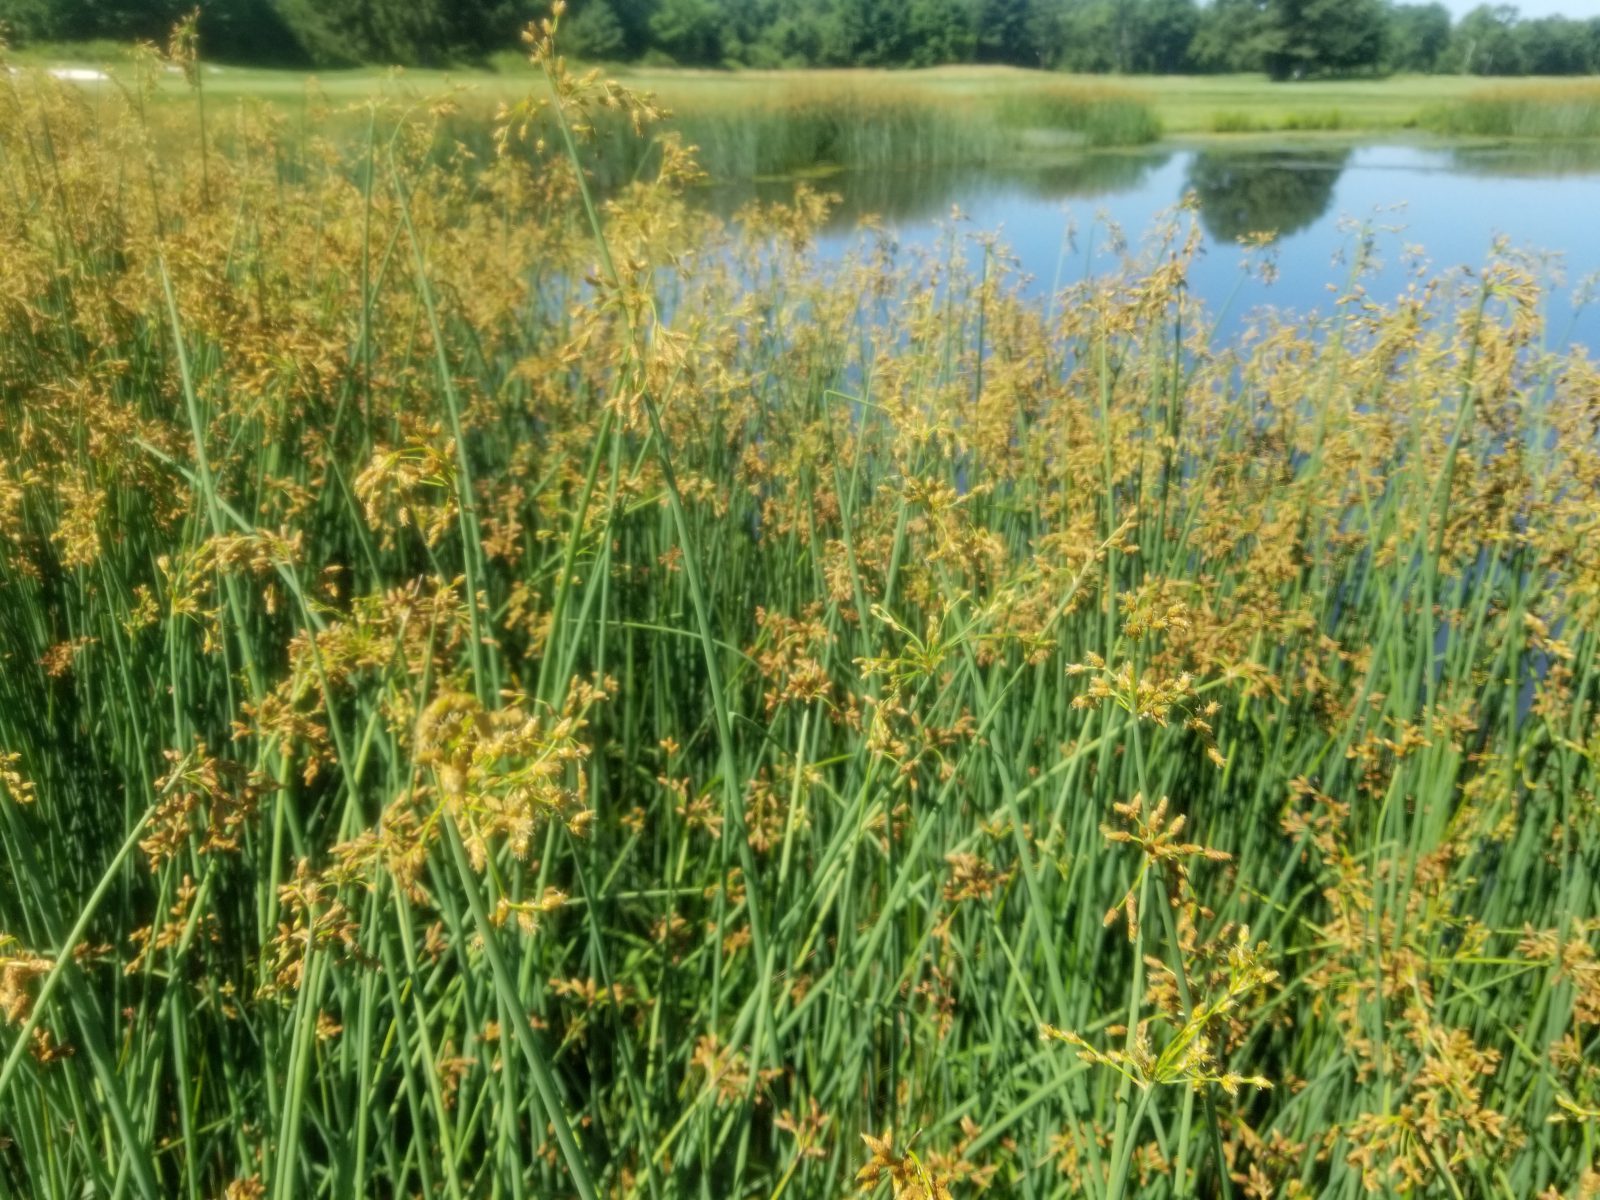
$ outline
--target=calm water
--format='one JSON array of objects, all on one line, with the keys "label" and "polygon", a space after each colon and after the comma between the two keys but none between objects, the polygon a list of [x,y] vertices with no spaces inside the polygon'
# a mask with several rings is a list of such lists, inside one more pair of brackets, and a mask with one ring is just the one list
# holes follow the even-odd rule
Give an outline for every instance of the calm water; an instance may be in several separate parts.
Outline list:
[{"label": "calm water", "polygon": [[[1374,230],[1381,269],[1366,282],[1370,295],[1382,302],[1399,293],[1415,263],[1407,247],[1419,247],[1434,270],[1481,266],[1498,236],[1540,256],[1552,285],[1547,304],[1551,345],[1576,341],[1600,351],[1600,302],[1574,302],[1586,278],[1600,272],[1600,145],[1586,145],[1449,148],[1383,145],[1331,149],[1306,145],[1271,148],[1175,148],[1087,155],[1059,165],[1003,169],[843,173],[814,184],[841,200],[821,249],[829,256],[842,253],[855,239],[854,226],[863,215],[878,214],[901,246],[932,245],[949,236],[953,206],[963,214],[957,230],[998,233],[1040,293],[1114,266],[1103,221],[1116,222],[1134,245],[1187,192],[1197,193],[1207,244],[1190,282],[1228,332],[1264,305],[1299,312],[1328,309],[1332,286],[1343,283],[1362,223]],[[1278,231],[1277,276],[1270,284],[1247,272],[1238,237],[1262,229]],[[793,184],[778,182],[711,189],[705,203],[727,211],[752,198],[777,199],[792,193]]]}]

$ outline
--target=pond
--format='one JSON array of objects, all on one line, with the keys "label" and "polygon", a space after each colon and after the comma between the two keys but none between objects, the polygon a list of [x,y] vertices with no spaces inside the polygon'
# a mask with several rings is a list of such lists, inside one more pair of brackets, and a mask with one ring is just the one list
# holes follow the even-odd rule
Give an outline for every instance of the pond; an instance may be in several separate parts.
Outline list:
[{"label": "pond", "polygon": [[[1552,348],[1576,342],[1600,350],[1600,303],[1583,303],[1587,279],[1600,271],[1600,144],[1441,147],[1410,144],[1341,145],[1305,144],[1167,148],[1085,154],[1057,164],[996,168],[838,173],[812,183],[840,200],[820,249],[827,256],[842,254],[857,238],[856,225],[865,215],[879,215],[900,246],[933,245],[949,235],[952,209],[960,209],[960,229],[997,234],[1029,278],[1029,289],[1042,293],[1114,266],[1104,223],[1113,221],[1135,245],[1188,192],[1196,193],[1206,245],[1189,281],[1228,336],[1263,306],[1299,313],[1328,310],[1332,295],[1349,276],[1349,260],[1365,226],[1373,233],[1379,266],[1366,279],[1367,292],[1382,303],[1398,294],[1416,269],[1418,248],[1433,271],[1482,266],[1500,236],[1518,250],[1537,254],[1548,283],[1548,334]],[[707,187],[702,202],[724,213],[751,199],[780,199],[794,194],[792,180]],[[1277,232],[1274,277],[1246,270],[1249,258],[1237,239],[1260,230]]]}]

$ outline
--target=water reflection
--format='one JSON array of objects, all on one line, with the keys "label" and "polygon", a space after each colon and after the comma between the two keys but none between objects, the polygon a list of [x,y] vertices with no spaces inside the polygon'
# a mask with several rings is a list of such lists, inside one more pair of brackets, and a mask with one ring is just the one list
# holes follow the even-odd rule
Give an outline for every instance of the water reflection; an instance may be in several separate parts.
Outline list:
[{"label": "water reflection", "polygon": [[1558,178],[1567,176],[1600,174],[1600,141],[1581,142],[1511,143],[1454,147],[1449,152],[1449,169],[1457,173],[1512,178]]},{"label": "water reflection", "polygon": [[[1041,297],[1061,284],[1119,268],[1117,244],[1106,238],[1070,235],[1090,228],[1101,213],[1134,238],[1155,227],[1187,191],[1198,192],[1206,246],[1190,270],[1190,290],[1217,317],[1219,338],[1235,336],[1263,306],[1299,314],[1327,310],[1329,287],[1347,277],[1354,222],[1369,230],[1376,256],[1367,258],[1363,286],[1381,300],[1406,288],[1419,261],[1436,271],[1482,266],[1502,237],[1519,250],[1561,252],[1562,262],[1543,277],[1551,336],[1600,348],[1600,306],[1575,299],[1577,283],[1600,271],[1600,243],[1593,217],[1600,194],[1600,147],[1575,145],[1293,144],[1269,148],[1258,144],[1171,149],[1138,155],[1091,153],[1074,157],[1060,167],[977,171],[859,173],[831,177],[824,185],[843,199],[834,228],[820,242],[825,256],[843,255],[857,242],[849,227],[860,214],[882,214],[902,247],[933,246],[948,235],[947,217],[954,205],[970,218],[968,231],[997,231],[1027,277],[1026,290]],[[1248,271],[1254,260],[1236,244],[1241,235],[1268,229],[1279,235],[1271,274]]]},{"label": "water reflection", "polygon": [[1232,243],[1249,234],[1273,233],[1282,239],[1308,228],[1327,213],[1332,204],[1339,179],[1351,157],[1351,150],[1207,150],[1195,154],[1189,165],[1186,185],[1198,195],[1202,225],[1215,242]]},{"label": "water reflection", "polygon": [[[953,204],[968,209],[994,197],[1009,196],[1038,201],[1115,195],[1141,189],[1152,174],[1174,158],[1171,150],[1085,154],[1060,162],[1044,164],[934,167],[898,170],[836,172],[809,180],[811,186],[839,198],[829,224],[833,230],[850,229],[868,215],[897,223],[932,221],[948,215]],[[714,183],[697,190],[697,203],[721,216],[730,216],[750,202],[792,201],[796,179],[780,179]]]}]

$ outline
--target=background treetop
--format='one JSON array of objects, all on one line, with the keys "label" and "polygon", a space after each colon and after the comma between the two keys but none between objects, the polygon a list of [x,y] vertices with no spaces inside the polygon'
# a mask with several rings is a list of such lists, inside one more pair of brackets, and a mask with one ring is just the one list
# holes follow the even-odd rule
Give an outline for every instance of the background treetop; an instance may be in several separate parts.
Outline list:
[{"label": "background treetop", "polygon": [[[1562,75],[1600,73],[1600,18],[1523,17],[1510,5],[1483,5],[1456,21],[1441,3],[1394,3],[1386,0],[1035,0],[574,0],[563,27],[564,49],[578,59],[722,67],[784,68],[992,63],[1079,72],[1148,74],[1264,72],[1281,79],[1388,72]],[[370,64],[438,65],[478,62],[517,48],[519,31],[548,8],[531,0],[202,0],[202,37],[208,57],[244,63],[325,67]],[[158,41],[195,0],[0,0],[0,22],[22,43],[145,38]]]}]

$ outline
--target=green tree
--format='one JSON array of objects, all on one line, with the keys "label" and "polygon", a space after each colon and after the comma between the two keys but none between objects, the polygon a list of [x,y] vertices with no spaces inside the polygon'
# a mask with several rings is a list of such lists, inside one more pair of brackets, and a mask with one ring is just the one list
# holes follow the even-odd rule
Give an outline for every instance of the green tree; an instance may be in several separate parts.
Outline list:
[{"label": "green tree", "polygon": [[1194,0],[1131,0],[1129,6],[1126,69],[1139,73],[1168,74],[1186,71],[1191,67],[1190,50],[1200,24],[1200,9]]},{"label": "green tree", "polygon": [[1030,10],[1034,7],[1029,0],[982,0],[977,22],[977,57],[983,61],[1015,64],[1034,65],[1038,59],[1030,34]]},{"label": "green tree", "polygon": [[38,40],[54,40],[75,35],[67,30],[69,23],[63,5],[47,0],[0,0],[0,24],[7,32],[9,37],[20,44]]},{"label": "green tree", "polygon": [[1189,57],[1195,69],[1205,72],[1227,73],[1260,71],[1266,68],[1262,43],[1267,25],[1267,14],[1264,0],[1213,0],[1199,12],[1197,27],[1189,49]]},{"label": "green tree", "polygon": [[1393,70],[1430,73],[1440,69],[1450,44],[1452,29],[1450,13],[1441,3],[1396,5],[1390,11],[1386,61]]},{"label": "green tree", "polygon": [[635,58],[644,54],[654,44],[650,28],[650,20],[656,9],[656,0],[608,0],[622,30],[623,40],[622,57]]},{"label": "green tree", "polygon": [[1062,5],[1054,0],[1030,0],[1025,18],[1027,54],[1021,61],[1022,65],[1050,68],[1061,66],[1063,49],[1066,38],[1065,14]]},{"label": "green tree", "polygon": [[910,0],[906,13],[906,39],[910,49],[909,64],[913,66],[930,66],[973,60],[977,45],[976,12],[972,6],[959,0]]},{"label": "green tree", "polygon": [[1523,73],[1522,49],[1518,42],[1515,29],[1518,18],[1518,9],[1508,5],[1486,5],[1478,7],[1461,19],[1455,30],[1450,53],[1455,69],[1468,74],[1491,75],[1513,75]]},{"label": "green tree", "polygon": [[[197,0],[0,0],[0,22],[20,44],[32,41],[69,41],[102,38],[120,40],[145,39],[163,44],[173,24],[194,7]],[[291,27],[274,0],[202,0],[201,41],[203,52],[207,58],[275,65],[304,64],[309,59],[297,31]]]},{"label": "green tree", "polygon": [[717,64],[722,58],[722,23],[718,9],[708,0],[663,0],[650,18],[649,28],[654,44],[678,62],[689,65]]},{"label": "green tree", "polygon": [[454,0],[275,0],[275,7],[314,62],[325,64],[380,63],[439,65],[476,58],[493,50],[515,45],[519,29],[531,12],[521,0],[479,0],[475,4]]},{"label": "green tree", "polygon": [[164,38],[173,23],[194,5],[172,0],[40,0],[0,0],[0,19],[19,41],[38,40],[82,40],[94,38]]},{"label": "green tree", "polygon": [[1589,61],[1588,30],[1585,23],[1563,17],[1547,17],[1520,21],[1514,30],[1520,53],[1520,64],[1523,71],[1533,75],[1573,75],[1586,73],[1590,70]]},{"label": "green tree", "polygon": [[852,38],[855,47],[854,62],[868,66],[891,65],[908,61],[911,54],[909,31],[909,0],[878,0],[870,5],[854,5],[849,9]]},{"label": "green tree", "polygon": [[818,0],[810,4],[797,0],[763,0],[751,3],[728,0],[730,23],[741,41],[739,59],[755,67],[845,66],[855,62],[857,29],[854,0]]},{"label": "green tree", "polygon": [[564,19],[561,26],[562,43],[566,52],[580,59],[596,60],[615,59],[623,54],[625,46],[625,31],[615,12],[607,0],[588,0]]},{"label": "green tree", "polygon": [[1072,71],[1094,73],[1112,72],[1118,69],[1120,64],[1121,38],[1116,0],[1072,0],[1061,10],[1061,25],[1059,51],[1054,64]]},{"label": "green tree", "polygon": [[1262,38],[1263,57],[1269,74],[1276,80],[1299,78],[1314,74],[1348,74],[1377,67],[1382,59],[1386,30],[1385,13],[1380,0],[1271,0],[1266,11],[1266,23]]}]

